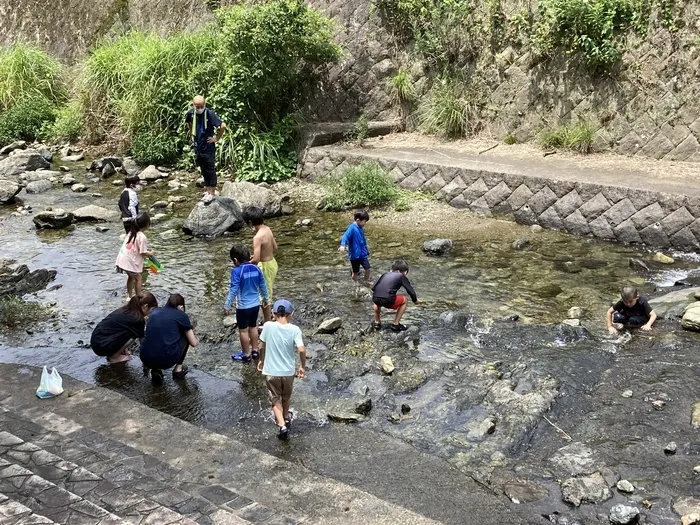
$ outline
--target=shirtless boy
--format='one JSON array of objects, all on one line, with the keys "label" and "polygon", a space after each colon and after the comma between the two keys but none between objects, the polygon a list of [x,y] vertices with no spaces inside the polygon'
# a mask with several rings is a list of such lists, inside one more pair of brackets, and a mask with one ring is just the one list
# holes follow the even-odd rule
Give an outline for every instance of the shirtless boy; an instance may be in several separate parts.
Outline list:
[{"label": "shirtless boy", "polygon": [[278,270],[278,266],[274,256],[277,249],[277,244],[273,234],[269,227],[264,224],[263,211],[255,207],[250,207],[245,210],[244,217],[245,221],[254,228],[256,232],[253,241],[253,255],[250,262],[258,265],[262,272],[265,279],[269,297],[269,301],[267,305],[263,307],[263,314],[264,322],[270,321],[272,317],[271,306],[273,301],[274,283]]}]

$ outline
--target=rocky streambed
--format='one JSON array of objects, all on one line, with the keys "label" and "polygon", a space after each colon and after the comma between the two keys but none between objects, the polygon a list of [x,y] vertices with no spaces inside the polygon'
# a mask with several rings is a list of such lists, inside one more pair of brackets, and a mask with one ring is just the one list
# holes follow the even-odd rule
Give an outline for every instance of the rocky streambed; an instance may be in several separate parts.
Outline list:
[{"label": "rocky streambed", "polygon": [[[51,182],[51,187],[39,193],[18,192],[15,203],[0,209],[0,256],[14,259],[31,269],[56,271],[55,287],[38,293],[38,300],[55,303],[59,318],[46,321],[39,329],[6,331],[1,334],[0,360],[33,364],[56,364],[60,371],[107,386],[188,420],[245,438],[249,444],[408,505],[446,523],[464,523],[462,517],[415,495],[417,491],[435,495],[437,488],[426,486],[428,458],[441,458],[437,477],[468,476],[510,502],[524,523],[632,523],[675,524],[698,510],[700,495],[700,424],[697,334],[682,330],[676,316],[695,296],[685,285],[699,284],[698,264],[690,255],[674,254],[674,264],[663,264],[650,251],[529,229],[501,221],[482,221],[464,213],[448,228],[454,246],[443,256],[424,253],[422,245],[447,231],[439,206],[417,202],[406,215],[377,211],[366,229],[376,271],[386,271],[394,258],[403,257],[411,264],[410,278],[425,305],[409,308],[405,321],[411,328],[403,334],[370,331],[371,303],[368,290],[351,286],[347,262],[335,249],[349,216],[315,211],[316,187],[293,182],[272,189],[289,197],[271,215],[294,213],[267,220],[279,240],[278,294],[294,301],[310,355],[308,380],[298,381],[293,402],[298,424],[288,447],[270,438],[270,422],[262,384],[253,368],[232,364],[230,354],[237,349],[237,333],[223,322],[222,310],[230,269],[227,253],[233,242],[250,242],[253,234],[245,228],[211,239],[197,238],[182,231],[199,198],[195,175],[155,170],[140,195],[143,210],[151,208],[156,219],[148,235],[166,269],[148,277],[146,285],[162,302],[173,291],[185,294],[203,343],[188,359],[198,370],[184,387],[168,384],[158,391],[140,376],[138,359],[121,368],[106,367],[86,346],[93,325],[124,301],[124,278],[112,272],[122,227],[111,215],[74,223],[63,229],[36,229],[33,219],[47,207],[71,213],[90,205],[113,212],[121,186],[101,170],[85,171],[90,162],[70,161],[53,163],[67,168],[74,181],[70,186]],[[676,290],[668,318],[660,320],[654,331],[611,338],[605,333],[603,315],[619,288],[628,283],[654,295]],[[380,482],[402,467],[407,469],[413,496],[405,488]],[[324,321],[339,317],[340,328],[317,330]],[[460,495],[448,493],[438,495],[459,509]],[[85,191],[72,191],[73,184],[83,184]]]}]

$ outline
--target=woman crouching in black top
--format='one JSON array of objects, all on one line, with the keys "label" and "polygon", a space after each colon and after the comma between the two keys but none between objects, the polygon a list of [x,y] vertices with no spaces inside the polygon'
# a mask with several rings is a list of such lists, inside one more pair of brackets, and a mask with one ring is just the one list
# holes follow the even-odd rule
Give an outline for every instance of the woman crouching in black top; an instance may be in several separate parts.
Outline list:
[{"label": "woman crouching in black top", "polygon": [[147,292],[140,295],[133,296],[125,306],[114,311],[102,320],[95,328],[91,337],[91,347],[96,355],[106,357],[110,364],[128,361],[132,357],[129,349],[136,339],[142,339],[145,334],[146,317],[158,306],[157,301],[152,293]]}]

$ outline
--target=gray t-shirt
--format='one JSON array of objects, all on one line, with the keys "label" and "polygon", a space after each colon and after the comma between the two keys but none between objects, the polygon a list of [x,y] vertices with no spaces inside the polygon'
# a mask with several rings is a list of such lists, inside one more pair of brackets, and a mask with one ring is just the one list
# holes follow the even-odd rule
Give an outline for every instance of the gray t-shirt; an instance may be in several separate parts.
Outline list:
[{"label": "gray t-shirt", "polygon": [[265,323],[260,338],[265,344],[265,354],[262,374],[268,376],[287,377],[296,375],[296,358],[297,348],[303,346],[302,332],[299,327],[290,323],[282,324],[276,321],[270,321]]}]

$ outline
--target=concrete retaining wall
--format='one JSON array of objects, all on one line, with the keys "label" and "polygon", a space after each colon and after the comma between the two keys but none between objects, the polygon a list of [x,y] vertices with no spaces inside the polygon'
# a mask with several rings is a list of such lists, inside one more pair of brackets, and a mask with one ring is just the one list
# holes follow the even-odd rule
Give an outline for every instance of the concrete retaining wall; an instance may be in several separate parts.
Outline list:
[{"label": "concrete retaining wall", "polygon": [[546,228],[628,243],[637,243],[664,248],[695,249],[700,246],[700,198],[696,197],[609,185],[578,182],[503,172],[489,171],[436,163],[418,162],[364,154],[339,148],[310,148],[303,161],[302,175],[313,178],[326,174],[341,173],[346,166],[368,161],[377,161],[388,170],[398,186],[410,190],[427,192],[457,208],[463,208],[482,215],[505,218],[527,225],[538,224]]}]

